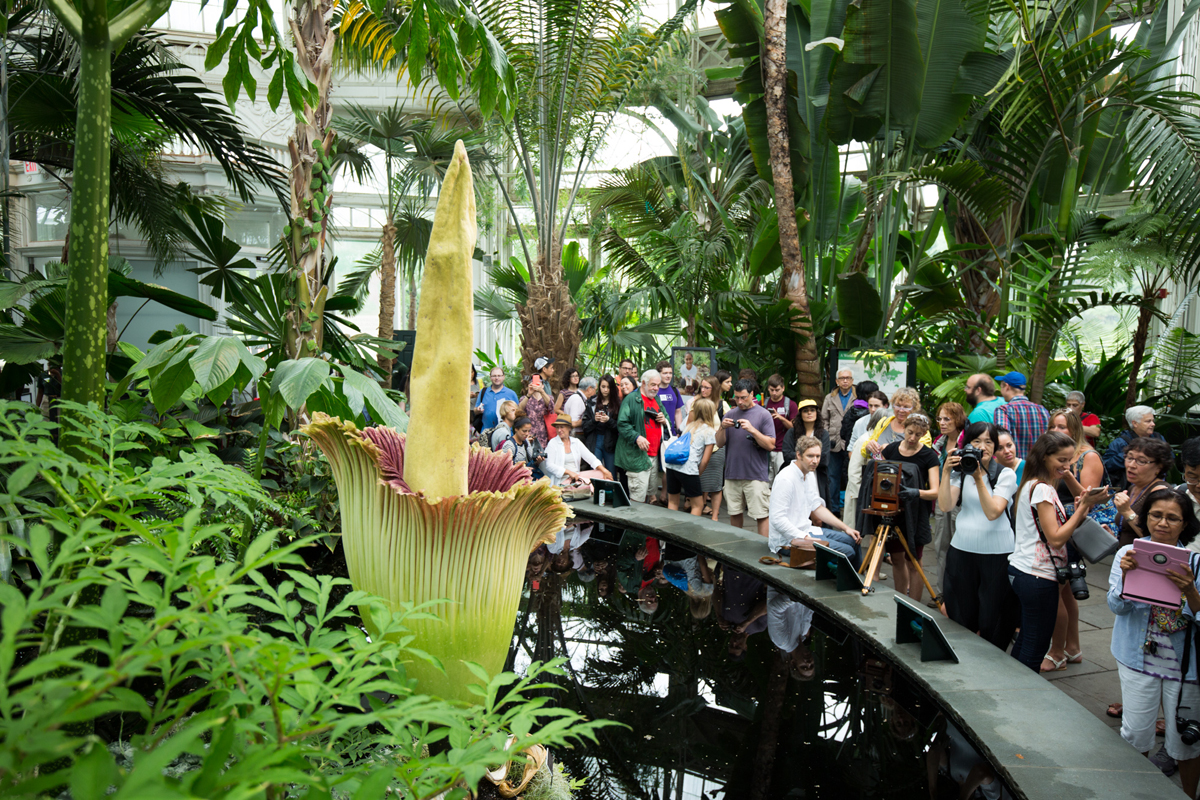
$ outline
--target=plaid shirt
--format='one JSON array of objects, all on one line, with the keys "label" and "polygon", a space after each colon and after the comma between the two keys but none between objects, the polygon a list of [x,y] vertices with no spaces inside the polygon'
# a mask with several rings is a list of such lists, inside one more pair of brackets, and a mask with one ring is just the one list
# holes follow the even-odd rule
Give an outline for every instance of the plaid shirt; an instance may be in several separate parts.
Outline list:
[{"label": "plaid shirt", "polygon": [[1005,404],[996,408],[993,414],[994,423],[1012,432],[1017,458],[1024,459],[1034,443],[1048,428],[1050,418],[1049,411],[1040,404],[1035,404],[1023,395],[1018,395]]}]

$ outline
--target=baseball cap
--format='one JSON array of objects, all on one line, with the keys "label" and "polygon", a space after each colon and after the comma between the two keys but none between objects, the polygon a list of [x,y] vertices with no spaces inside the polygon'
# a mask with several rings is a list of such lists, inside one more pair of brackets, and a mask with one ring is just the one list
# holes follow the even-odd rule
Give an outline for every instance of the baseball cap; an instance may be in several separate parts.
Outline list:
[{"label": "baseball cap", "polygon": [[998,382],[1005,383],[1015,388],[1024,388],[1027,384],[1026,376],[1022,373],[1016,371],[1012,371],[1004,375],[995,377]]},{"label": "baseball cap", "polygon": [[543,356],[537,358],[534,363],[534,369],[538,371],[542,370],[546,366],[555,362],[555,358]]},{"label": "baseball cap", "polygon": [[797,409],[803,409],[807,407],[817,407],[817,403],[811,399],[802,399],[797,404]]}]

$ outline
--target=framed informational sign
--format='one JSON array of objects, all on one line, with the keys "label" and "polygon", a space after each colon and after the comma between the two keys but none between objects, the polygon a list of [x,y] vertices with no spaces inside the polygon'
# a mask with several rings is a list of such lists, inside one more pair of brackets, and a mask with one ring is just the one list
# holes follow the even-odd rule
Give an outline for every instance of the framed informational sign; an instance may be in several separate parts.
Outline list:
[{"label": "framed informational sign", "polygon": [[713,374],[717,371],[717,360],[715,348],[700,348],[672,347],[671,363],[674,373],[673,385],[677,388],[682,388],[687,380],[700,380]]},{"label": "framed informational sign", "polygon": [[850,370],[856,384],[864,380],[871,380],[877,383],[882,391],[890,397],[897,389],[904,387],[915,387],[917,382],[917,350],[913,348],[900,348],[896,350],[866,350],[837,348],[830,351],[830,384],[840,370]]}]

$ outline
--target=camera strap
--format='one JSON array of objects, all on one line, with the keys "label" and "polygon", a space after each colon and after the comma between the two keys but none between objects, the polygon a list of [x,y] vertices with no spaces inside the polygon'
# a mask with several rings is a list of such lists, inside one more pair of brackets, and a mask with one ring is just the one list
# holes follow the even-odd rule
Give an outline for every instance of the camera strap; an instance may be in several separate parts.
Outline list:
[{"label": "camera strap", "polygon": [[1195,626],[1189,619],[1184,631],[1185,640],[1182,659],[1181,660],[1181,671],[1180,690],[1176,705],[1175,716],[1178,720],[1180,708],[1189,708],[1182,705],[1183,692],[1184,688],[1187,684],[1187,672],[1189,668],[1192,645],[1192,641],[1195,635],[1194,630]]},{"label": "camera strap", "polygon": [[1030,508],[1037,533],[1039,538],[1046,548],[1050,560],[1053,566],[1057,569],[1060,565],[1060,560],[1054,553],[1048,542],[1043,531],[1036,508],[1032,501],[1032,496],[1033,492],[1042,481],[1034,480],[1031,486],[1030,495]]}]

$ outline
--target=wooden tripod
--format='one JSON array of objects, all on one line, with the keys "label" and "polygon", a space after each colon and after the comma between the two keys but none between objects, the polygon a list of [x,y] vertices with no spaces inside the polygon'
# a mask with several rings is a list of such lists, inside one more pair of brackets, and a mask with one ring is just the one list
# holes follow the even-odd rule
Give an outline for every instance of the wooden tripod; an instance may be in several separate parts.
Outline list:
[{"label": "wooden tripod", "polygon": [[859,570],[860,575],[866,570],[862,592],[866,596],[871,590],[871,585],[885,551],[888,538],[894,536],[901,544],[911,563],[919,573],[931,597],[940,608],[943,604],[942,599],[933,589],[919,561],[910,549],[904,534],[895,524],[895,514],[877,512],[872,509],[865,509],[862,514],[881,517],[881,523],[876,529],[873,540],[867,551]]}]

